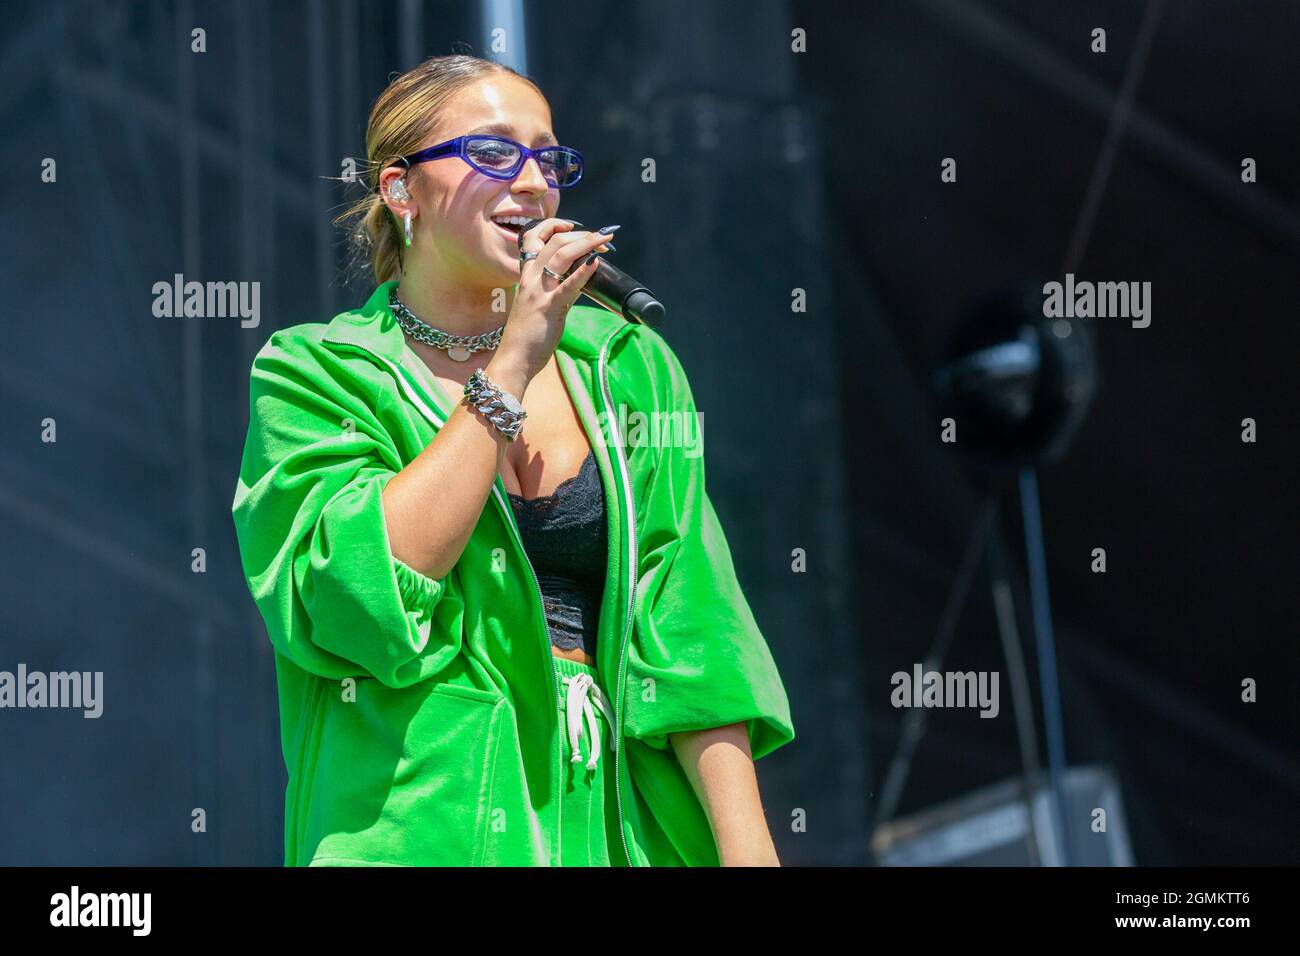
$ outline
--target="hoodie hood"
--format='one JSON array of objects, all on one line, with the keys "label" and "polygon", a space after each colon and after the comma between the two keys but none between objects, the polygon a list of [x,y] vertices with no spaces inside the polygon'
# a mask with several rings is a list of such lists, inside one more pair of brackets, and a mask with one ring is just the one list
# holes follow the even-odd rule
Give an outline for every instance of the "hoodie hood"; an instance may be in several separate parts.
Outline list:
[{"label": "hoodie hood", "polygon": [[[394,362],[400,362],[404,344],[404,335],[388,304],[390,291],[400,284],[394,280],[380,284],[360,308],[340,314],[329,323],[323,341],[356,345]],[[621,317],[599,306],[575,305],[570,309],[557,349],[577,358],[589,360],[597,356],[605,339],[626,321]]]}]

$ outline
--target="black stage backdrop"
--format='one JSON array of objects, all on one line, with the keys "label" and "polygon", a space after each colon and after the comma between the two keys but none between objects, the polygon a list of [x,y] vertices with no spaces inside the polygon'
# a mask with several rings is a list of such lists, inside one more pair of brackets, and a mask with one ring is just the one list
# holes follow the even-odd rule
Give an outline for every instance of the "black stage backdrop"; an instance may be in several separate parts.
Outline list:
[{"label": "black stage backdrop", "polygon": [[[785,677],[799,738],[758,765],[769,822],[785,862],[870,863],[870,822],[903,715],[890,704],[890,675],[922,660],[936,631],[981,496],[975,480],[944,444],[926,396],[930,370],[968,303],[1012,280],[1060,280],[1065,262],[1082,278],[1153,283],[1152,326],[1097,320],[1102,392],[1072,451],[1040,476],[1069,762],[1107,764],[1118,776],[1138,864],[1296,863],[1294,458],[1300,213],[1295,112],[1300,14],[1292,3],[1015,3],[990,0],[717,4],[655,1],[525,5],[526,68],[550,97],[558,136],[588,153],[588,179],[561,211],[587,223],[620,222],[618,264],[651,284],[670,309],[663,331],[689,371],[709,436],[709,483],[749,598]],[[271,650],[241,577],[229,510],[247,419],[247,366],[275,328],[329,318],[367,295],[329,218],[351,194],[329,179],[362,150],[367,110],[390,73],[442,52],[487,53],[488,24],[477,3],[237,2],[219,3],[11,3],[1,35],[4,186],[0,270],[9,346],[0,357],[0,518],[4,527],[0,669],[104,671],[106,706],[98,721],[68,711],[0,712],[0,864],[279,864],[284,786]],[[1015,775],[1020,767],[1009,704],[998,721],[959,711],[933,714],[898,809],[905,815]],[[154,319],[152,285],[174,276],[261,282],[261,321]],[[948,666],[966,671],[1003,668],[986,581],[979,581],[960,624]],[[1020,530],[1012,497],[1001,533],[1025,607]],[[1089,571],[1095,547],[1107,549],[1107,574]],[[1242,158],[1257,160],[1258,182],[1241,182]],[[193,808],[207,810],[207,833],[190,832]],[[1107,53],[1090,52],[1094,28],[1107,29]],[[190,52],[193,28],[206,30],[207,53]],[[56,183],[41,182],[44,158],[58,159]],[[957,159],[957,182],[940,182],[945,157]],[[1258,442],[1240,441],[1245,417],[1258,422]],[[1258,681],[1258,703],[1240,700],[1246,678]],[[58,442],[41,441],[44,419],[56,420]]]}]

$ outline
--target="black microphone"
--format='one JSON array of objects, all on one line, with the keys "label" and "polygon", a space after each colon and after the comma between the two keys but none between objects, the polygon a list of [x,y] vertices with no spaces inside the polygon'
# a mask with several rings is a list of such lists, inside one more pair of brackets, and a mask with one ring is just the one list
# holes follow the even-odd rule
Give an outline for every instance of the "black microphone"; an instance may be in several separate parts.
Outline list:
[{"label": "black microphone", "polygon": [[[665,308],[645,286],[603,258],[597,258],[597,269],[584,286],[582,292],[598,304],[632,322],[652,325],[662,321],[665,315]],[[521,250],[523,236],[530,229],[545,219],[531,219],[521,229],[519,243]]]}]

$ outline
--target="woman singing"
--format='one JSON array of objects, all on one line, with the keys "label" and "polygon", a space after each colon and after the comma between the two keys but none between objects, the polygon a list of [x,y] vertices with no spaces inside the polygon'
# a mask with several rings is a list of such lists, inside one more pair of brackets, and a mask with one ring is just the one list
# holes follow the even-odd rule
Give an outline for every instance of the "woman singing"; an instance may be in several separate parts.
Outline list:
[{"label": "woman singing", "polygon": [[[573,304],[617,226],[592,231],[556,216],[561,192],[582,178],[583,156],[555,140],[548,103],[532,82],[502,65],[466,56],[434,57],[390,83],[371,110],[366,138],[370,195],[351,211],[367,244],[377,287],[362,308],[274,333],[252,363],[249,429],[233,509],[244,572],[275,649],[283,751],[289,773],[285,825],[286,865],[776,865],[752,762],[795,736],[783,684],[736,578],[726,539],[706,490],[698,417],[684,369],[659,332],[599,308]],[[668,440],[631,425],[666,418],[687,425]]]}]

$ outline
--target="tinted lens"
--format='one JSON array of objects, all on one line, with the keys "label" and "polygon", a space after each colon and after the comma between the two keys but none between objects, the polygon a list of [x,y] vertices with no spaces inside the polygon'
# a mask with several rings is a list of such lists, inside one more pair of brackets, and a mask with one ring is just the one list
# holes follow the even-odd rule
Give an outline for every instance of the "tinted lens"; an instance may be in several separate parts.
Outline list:
[{"label": "tinted lens", "polygon": [[541,150],[537,155],[538,162],[548,183],[562,187],[574,184],[582,177],[582,161],[578,154],[563,148]]},{"label": "tinted lens", "polygon": [[466,142],[466,155],[472,164],[489,173],[511,173],[519,162],[520,152],[516,146],[506,141],[489,138],[475,138]]}]

